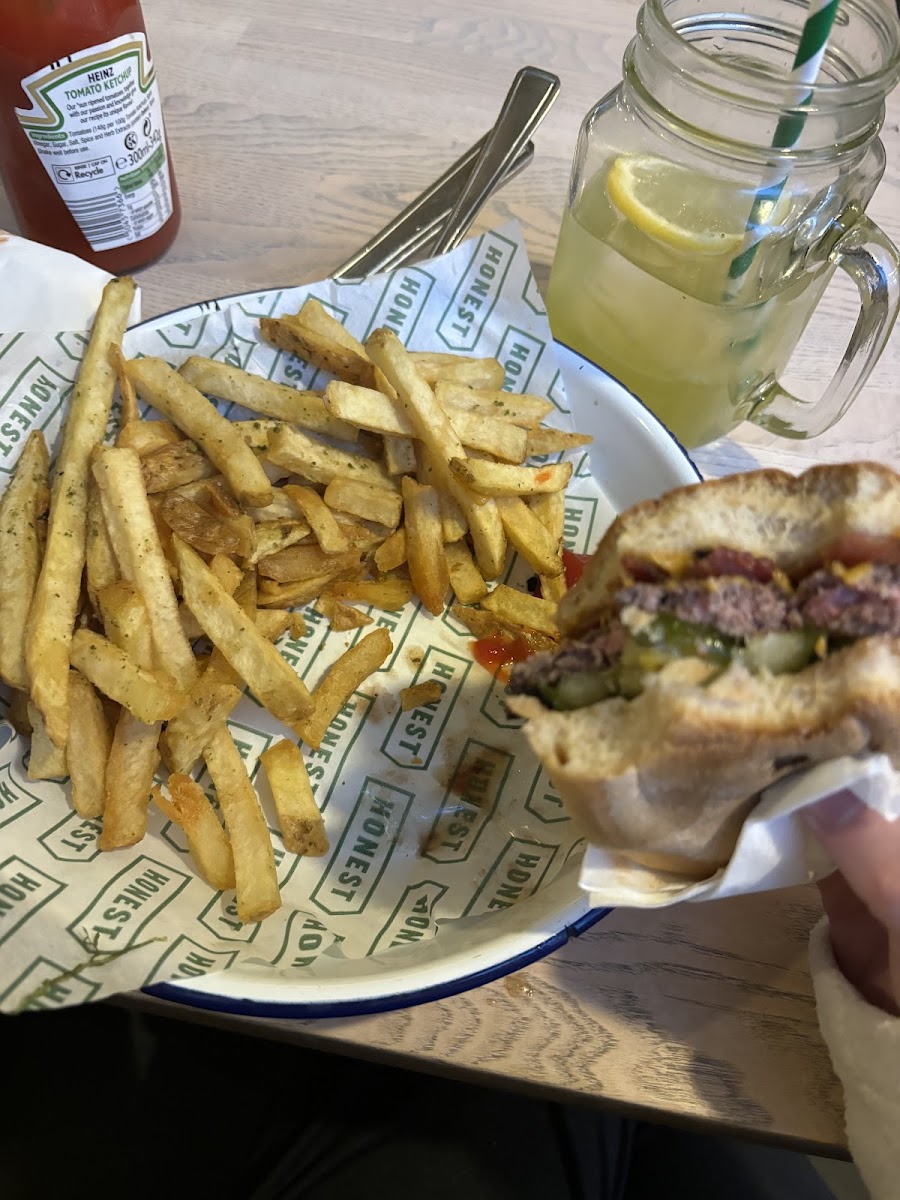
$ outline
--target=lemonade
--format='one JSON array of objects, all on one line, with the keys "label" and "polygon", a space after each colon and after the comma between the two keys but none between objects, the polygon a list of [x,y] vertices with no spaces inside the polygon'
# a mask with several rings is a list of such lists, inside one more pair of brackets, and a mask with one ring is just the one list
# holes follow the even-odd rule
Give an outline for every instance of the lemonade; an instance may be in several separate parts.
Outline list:
[{"label": "lemonade", "polygon": [[827,258],[814,269],[792,272],[791,248],[798,225],[787,194],[776,200],[766,217],[768,232],[739,287],[729,280],[729,266],[742,245],[753,192],[650,156],[619,156],[608,161],[587,183],[573,208],[565,212],[546,299],[554,336],[596,362],[638,396],[690,449],[733,429],[751,411],[767,381],[782,372],[832,272]]}]

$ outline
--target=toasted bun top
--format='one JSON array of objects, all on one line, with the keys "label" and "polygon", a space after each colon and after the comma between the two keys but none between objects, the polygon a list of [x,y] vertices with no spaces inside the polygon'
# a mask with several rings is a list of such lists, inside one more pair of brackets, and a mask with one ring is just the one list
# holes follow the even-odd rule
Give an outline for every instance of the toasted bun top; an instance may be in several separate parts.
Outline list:
[{"label": "toasted bun top", "polygon": [[623,512],[608,529],[578,583],[562,598],[558,616],[561,635],[570,638],[593,626],[609,608],[622,573],[621,561],[624,556],[652,559],[661,565],[699,549],[725,546],[769,558],[787,572],[816,564],[839,537],[849,532],[878,536],[900,536],[900,475],[887,466],[870,462],[815,466],[796,477],[774,469],[748,472],[675,489],[658,499],[642,502]]}]

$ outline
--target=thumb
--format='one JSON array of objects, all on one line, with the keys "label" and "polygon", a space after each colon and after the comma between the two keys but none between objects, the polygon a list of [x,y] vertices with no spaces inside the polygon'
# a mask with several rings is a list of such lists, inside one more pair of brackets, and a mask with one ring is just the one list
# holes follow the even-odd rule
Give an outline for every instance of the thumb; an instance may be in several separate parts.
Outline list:
[{"label": "thumb", "polygon": [[866,905],[871,913],[884,925],[895,942],[900,938],[900,821],[889,822],[868,807],[850,790],[841,790],[802,810],[803,818],[843,875],[853,891]]}]

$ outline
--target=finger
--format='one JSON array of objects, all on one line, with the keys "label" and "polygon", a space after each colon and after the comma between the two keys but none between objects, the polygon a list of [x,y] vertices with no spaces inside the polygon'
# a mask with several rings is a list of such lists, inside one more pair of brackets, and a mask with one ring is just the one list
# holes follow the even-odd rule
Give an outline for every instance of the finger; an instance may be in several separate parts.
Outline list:
[{"label": "finger", "polygon": [[900,935],[900,821],[889,822],[863,804],[852,792],[843,790],[803,810],[803,817],[845,877],[852,890],[862,899],[874,916],[893,933]]}]

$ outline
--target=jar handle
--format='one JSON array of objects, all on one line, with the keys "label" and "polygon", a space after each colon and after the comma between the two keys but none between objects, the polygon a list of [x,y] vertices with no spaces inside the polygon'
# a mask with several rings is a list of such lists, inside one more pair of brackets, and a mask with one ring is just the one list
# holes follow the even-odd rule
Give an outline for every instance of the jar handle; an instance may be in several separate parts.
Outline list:
[{"label": "jar handle", "polygon": [[837,241],[830,256],[854,281],[859,291],[861,304],[860,313],[842,360],[822,397],[814,403],[795,397],[775,380],[763,385],[748,419],[775,434],[794,439],[816,437],[837,422],[855,398],[875,365],[886,343],[900,308],[900,252],[884,232],[861,212],[855,222]]}]

